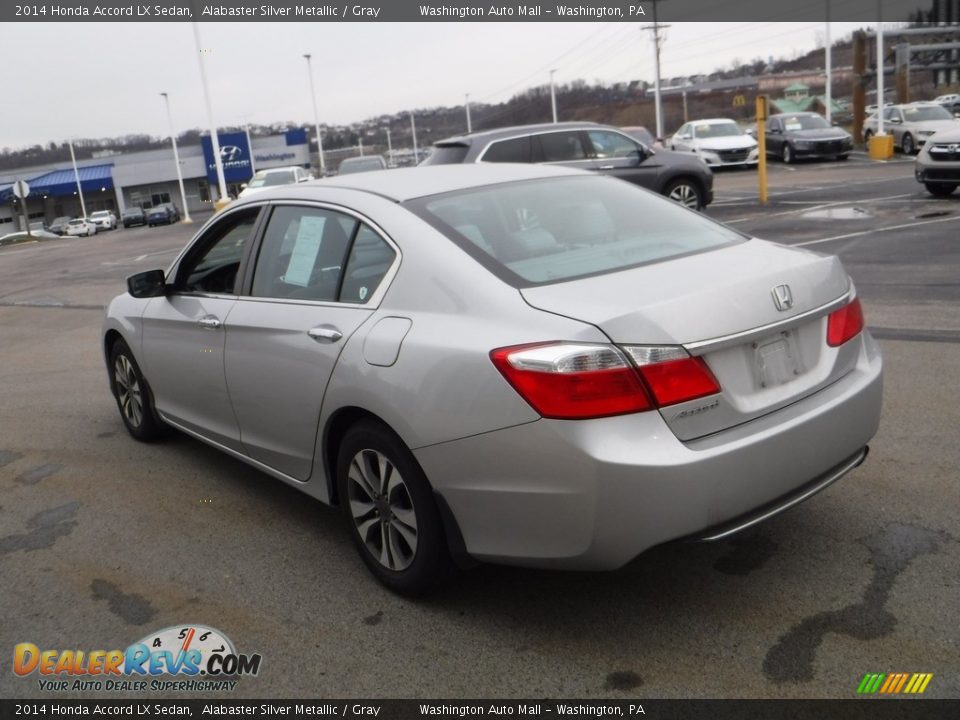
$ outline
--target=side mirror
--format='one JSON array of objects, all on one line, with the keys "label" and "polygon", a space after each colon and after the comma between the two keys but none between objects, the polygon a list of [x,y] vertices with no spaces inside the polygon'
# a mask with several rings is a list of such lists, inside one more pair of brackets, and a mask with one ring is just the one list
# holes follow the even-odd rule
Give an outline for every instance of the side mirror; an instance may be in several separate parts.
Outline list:
[{"label": "side mirror", "polygon": [[135,298],[142,299],[162,296],[166,294],[165,274],[163,270],[158,269],[143,272],[133,275],[127,278],[127,286],[129,294]]},{"label": "side mirror", "polygon": [[247,188],[247,183],[243,183],[240,185],[240,189],[243,190]]}]

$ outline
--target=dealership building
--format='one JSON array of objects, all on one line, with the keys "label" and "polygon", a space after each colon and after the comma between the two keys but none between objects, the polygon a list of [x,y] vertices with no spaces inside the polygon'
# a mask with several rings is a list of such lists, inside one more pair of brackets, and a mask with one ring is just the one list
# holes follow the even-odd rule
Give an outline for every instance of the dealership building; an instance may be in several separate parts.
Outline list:
[{"label": "dealership building", "polygon": [[[0,235],[16,230],[22,213],[15,211],[13,185],[18,179],[28,182],[27,212],[31,221],[50,222],[57,217],[83,215],[78,192],[82,192],[87,214],[100,210],[112,210],[118,214],[128,207],[150,207],[169,202],[183,210],[172,147],[161,150],[105,155],[77,162],[77,173],[70,162],[0,171]],[[294,129],[282,134],[248,139],[246,132],[217,133],[228,194],[235,196],[256,170],[293,165],[309,168],[310,160],[307,130]],[[187,206],[190,214],[213,210],[212,204],[218,197],[218,183],[210,136],[202,136],[200,145],[178,146]]]}]

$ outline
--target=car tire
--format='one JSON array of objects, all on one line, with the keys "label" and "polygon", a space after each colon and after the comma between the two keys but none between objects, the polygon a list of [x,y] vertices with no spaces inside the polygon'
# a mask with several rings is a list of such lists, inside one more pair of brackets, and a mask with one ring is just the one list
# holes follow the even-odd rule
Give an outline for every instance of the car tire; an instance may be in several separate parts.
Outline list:
[{"label": "car tire", "polygon": [[959,185],[956,183],[938,183],[926,182],[924,184],[927,191],[931,194],[937,197],[946,197],[952,194]]},{"label": "car tire", "polygon": [[795,154],[793,149],[790,144],[785,142],[782,147],[781,154],[781,158],[784,163],[789,164],[793,162],[795,158]]},{"label": "car tire", "polygon": [[336,470],[340,504],[352,538],[365,564],[379,581],[395,592],[411,596],[422,595],[433,589],[450,575],[452,567],[441,518],[429,483],[419,464],[400,438],[382,423],[371,419],[354,424],[345,434],[339,448]]},{"label": "car tire", "polygon": [[911,134],[905,133],[901,139],[901,149],[903,154],[908,155],[912,155],[916,152],[915,142]]},{"label": "car tire", "polygon": [[663,189],[662,194],[671,200],[690,209],[700,211],[704,206],[704,202],[703,193],[698,184],[694,181],[688,178],[677,178],[668,183]]},{"label": "car tire", "polygon": [[110,387],[116,401],[124,425],[131,436],[140,441],[151,442],[162,438],[165,433],[165,427],[156,413],[151,390],[126,342],[117,338],[112,347],[110,353]]}]

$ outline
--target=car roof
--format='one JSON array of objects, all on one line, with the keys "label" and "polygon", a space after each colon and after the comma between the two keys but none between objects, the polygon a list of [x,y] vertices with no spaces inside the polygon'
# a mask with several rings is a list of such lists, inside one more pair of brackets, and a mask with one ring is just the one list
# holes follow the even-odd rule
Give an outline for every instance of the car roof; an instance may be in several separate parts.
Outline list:
[{"label": "car roof", "polygon": [[700,119],[689,121],[690,124],[711,124],[728,123],[732,123],[736,124],[736,121],[730,118],[707,118],[703,119]]},{"label": "car roof", "polygon": [[812,116],[823,117],[819,113],[808,111],[800,111],[802,112],[781,113],[777,113],[770,116],[771,117],[779,117],[788,116],[792,117],[799,116]]},{"label": "car roof", "polygon": [[614,127],[591,122],[580,121],[578,122],[546,123],[506,127],[482,131],[446,138],[433,143],[434,146],[453,145],[470,145],[476,142],[489,140],[500,137],[529,134],[535,134],[552,131],[605,128],[619,130]]},{"label": "car roof", "polygon": [[594,176],[593,173],[572,168],[529,164],[491,164],[456,164],[373,171],[333,177],[264,190],[235,202],[236,206],[274,199],[316,200],[323,189],[344,189],[377,195],[398,202],[454,191],[509,182],[571,176]]},{"label": "car roof", "polygon": [[257,170],[255,174],[259,175],[264,174],[262,175],[285,171],[288,172],[297,169],[303,169],[298,166],[284,166],[282,167],[266,168]]}]

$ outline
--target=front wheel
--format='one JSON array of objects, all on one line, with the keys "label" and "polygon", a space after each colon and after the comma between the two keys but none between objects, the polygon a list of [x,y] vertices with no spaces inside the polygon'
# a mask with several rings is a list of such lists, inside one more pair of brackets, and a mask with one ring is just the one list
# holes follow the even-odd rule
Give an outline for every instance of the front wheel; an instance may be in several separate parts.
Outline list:
[{"label": "front wheel", "polygon": [[337,476],[340,504],[349,525],[352,538],[364,562],[381,583],[400,594],[421,595],[432,589],[450,573],[451,564],[440,516],[428,480],[416,460],[400,439],[384,424],[367,419],[347,430],[338,453]]},{"label": "front wheel", "polygon": [[916,149],[914,140],[911,135],[908,133],[902,137],[901,142],[901,147],[903,154],[908,155],[913,155]]},{"label": "front wheel", "polygon": [[783,144],[781,154],[781,158],[784,163],[789,164],[794,161],[794,153],[792,148],[788,142]]},{"label": "front wheel", "polygon": [[151,391],[142,373],[127,344],[119,339],[113,344],[110,355],[110,386],[117,403],[121,418],[127,430],[136,439],[147,443],[161,438],[164,433],[164,427],[155,412]]},{"label": "front wheel", "polygon": [[700,188],[694,181],[685,178],[681,178],[672,181],[664,188],[663,193],[665,196],[691,210],[700,210],[704,205],[703,198],[703,194]]},{"label": "front wheel", "polygon": [[924,183],[925,187],[930,194],[939,197],[946,197],[952,194],[959,185],[955,183],[934,183],[929,182]]}]

